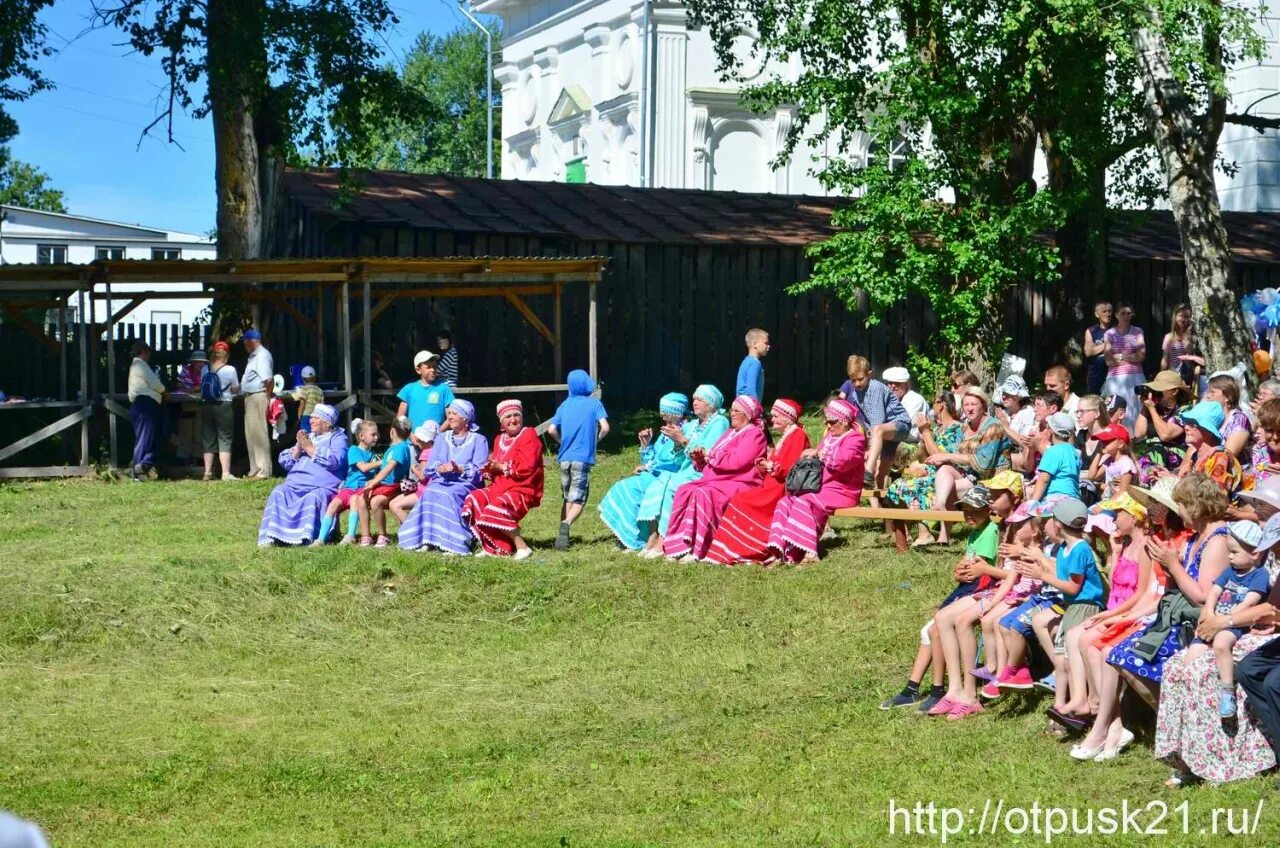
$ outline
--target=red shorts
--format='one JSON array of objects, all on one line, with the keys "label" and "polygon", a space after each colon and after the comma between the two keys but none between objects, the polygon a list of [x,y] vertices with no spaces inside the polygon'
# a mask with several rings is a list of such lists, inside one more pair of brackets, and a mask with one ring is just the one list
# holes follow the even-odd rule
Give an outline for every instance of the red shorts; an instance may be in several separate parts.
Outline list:
[{"label": "red shorts", "polygon": [[343,488],[338,490],[334,497],[341,505],[345,509],[351,509],[351,500],[356,497],[361,493],[362,489],[347,488]]},{"label": "red shorts", "polygon": [[400,487],[398,483],[392,484],[380,485],[371,490],[368,490],[368,496],[369,500],[379,496],[386,497],[388,500],[393,499],[401,493]]}]

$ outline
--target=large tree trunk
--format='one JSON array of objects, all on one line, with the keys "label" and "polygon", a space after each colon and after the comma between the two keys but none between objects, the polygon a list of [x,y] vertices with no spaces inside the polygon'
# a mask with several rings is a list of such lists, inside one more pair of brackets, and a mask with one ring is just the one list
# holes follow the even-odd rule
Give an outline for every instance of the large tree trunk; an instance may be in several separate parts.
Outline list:
[{"label": "large tree trunk", "polygon": [[263,4],[258,0],[209,0],[207,16],[209,88],[215,141],[218,251],[219,258],[236,259],[262,258],[265,254],[282,162],[277,133],[270,120],[264,120],[264,111],[269,114],[270,90],[267,72]]},{"label": "large tree trunk", "polygon": [[1168,183],[1170,205],[1179,231],[1195,331],[1199,338],[1210,371],[1231,368],[1236,362],[1250,362],[1249,335],[1238,304],[1239,294],[1234,283],[1234,265],[1213,178],[1213,165],[1221,122],[1221,109],[1212,109],[1204,123],[1197,120],[1182,85],[1173,75],[1168,46],[1159,28],[1159,19],[1153,14],[1148,26],[1138,28],[1132,33],[1143,84],[1147,119]]}]

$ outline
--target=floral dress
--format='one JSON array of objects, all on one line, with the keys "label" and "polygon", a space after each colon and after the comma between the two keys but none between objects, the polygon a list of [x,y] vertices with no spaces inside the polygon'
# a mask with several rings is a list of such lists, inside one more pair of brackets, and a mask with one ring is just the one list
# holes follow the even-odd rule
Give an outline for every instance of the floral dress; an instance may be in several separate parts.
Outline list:
[{"label": "floral dress", "polygon": [[[1220,685],[1215,655],[1208,651],[1192,662],[1187,662],[1186,652],[1178,652],[1165,663],[1158,710],[1154,754],[1179,769],[1185,767],[1200,778],[1216,783],[1250,779],[1276,766],[1274,752],[1246,707],[1248,695],[1238,688],[1236,733],[1228,735],[1218,712]],[[1276,637],[1247,633],[1236,642],[1232,652],[1236,662]]]},{"label": "floral dress", "polygon": [[[900,477],[889,484],[886,491],[886,500],[896,505],[918,510],[928,510],[932,508],[937,470],[937,466],[925,465],[926,475],[919,477]],[[939,452],[946,453],[956,452],[962,438],[963,428],[959,422],[954,422],[937,432],[935,440]]]}]

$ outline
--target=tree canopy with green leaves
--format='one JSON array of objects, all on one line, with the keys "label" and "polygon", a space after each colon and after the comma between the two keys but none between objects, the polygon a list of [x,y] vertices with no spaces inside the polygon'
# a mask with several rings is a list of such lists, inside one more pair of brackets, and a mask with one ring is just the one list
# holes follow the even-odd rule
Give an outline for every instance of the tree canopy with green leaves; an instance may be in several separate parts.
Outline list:
[{"label": "tree canopy with green leaves", "polygon": [[67,212],[62,191],[52,188],[49,184],[49,176],[35,166],[12,158],[8,146],[0,146],[0,204],[17,206],[45,211],[63,213]]},{"label": "tree canopy with green leaves", "polygon": [[[477,177],[485,177],[487,133],[486,92],[487,59],[485,35],[474,29],[461,29],[442,37],[427,33],[420,34],[404,62],[401,77],[414,105],[395,120],[378,125],[369,136],[367,149],[356,155],[350,164],[366,167]],[[500,126],[500,110],[495,96],[495,126]],[[495,138],[494,156],[497,160],[501,146]],[[500,39],[500,31],[494,31],[494,40]]]},{"label": "tree canopy with green leaves", "polygon": [[[1016,284],[1061,282],[1060,308],[1081,314],[1072,297],[1105,275],[1106,192],[1147,203],[1163,186],[1145,166],[1154,140],[1142,84],[1147,68],[1131,37],[1150,18],[1146,2],[1080,0],[872,0],[691,0],[694,20],[710,28],[724,73],[733,76],[737,67],[736,42],[743,31],[755,33],[755,50],[780,70],[744,90],[744,103],[760,111],[783,106],[796,110],[784,157],[799,154],[808,135],[835,139],[837,149],[851,151],[906,141],[915,155],[906,166],[892,169],[884,161],[858,162],[852,155],[814,162],[826,186],[861,198],[835,216],[841,232],[814,248],[815,274],[796,289],[829,288],[848,304],[865,294],[871,323],[908,298],[922,297],[937,318],[937,334],[912,354],[912,365],[926,380],[957,364],[990,364],[1006,346],[1003,328],[1007,299]],[[1181,79],[1213,86],[1214,33],[1219,49],[1226,38],[1240,36],[1217,0],[1158,0],[1165,5]],[[1044,153],[1049,177],[1038,185],[1033,173],[1037,148]],[[800,59],[798,74],[787,71],[793,57]]]},{"label": "tree canopy with green leaves", "polygon": [[300,154],[322,165],[345,162],[367,144],[366,137],[379,120],[396,118],[407,104],[398,75],[383,62],[384,36],[399,22],[387,0],[94,0],[94,22],[121,28],[135,51],[158,58],[168,80],[167,106],[147,130],[167,124],[171,131],[174,110],[189,110],[195,117],[211,116],[215,138],[218,248],[223,258],[254,258],[262,256],[270,239],[280,176],[286,158]]}]

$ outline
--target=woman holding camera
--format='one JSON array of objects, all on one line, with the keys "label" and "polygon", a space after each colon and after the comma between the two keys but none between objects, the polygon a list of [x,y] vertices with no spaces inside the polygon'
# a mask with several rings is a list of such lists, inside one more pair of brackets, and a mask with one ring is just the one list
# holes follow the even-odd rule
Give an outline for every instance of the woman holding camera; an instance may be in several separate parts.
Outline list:
[{"label": "woman holding camera", "polygon": [[1158,473],[1155,469],[1164,469],[1177,473],[1187,454],[1185,431],[1178,416],[1189,408],[1190,389],[1177,373],[1171,370],[1158,372],[1156,377],[1138,387],[1141,407],[1132,426],[1134,436],[1133,451],[1138,462],[1143,485],[1150,485]]}]

